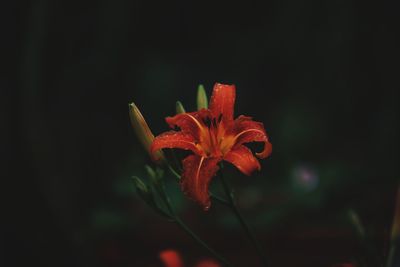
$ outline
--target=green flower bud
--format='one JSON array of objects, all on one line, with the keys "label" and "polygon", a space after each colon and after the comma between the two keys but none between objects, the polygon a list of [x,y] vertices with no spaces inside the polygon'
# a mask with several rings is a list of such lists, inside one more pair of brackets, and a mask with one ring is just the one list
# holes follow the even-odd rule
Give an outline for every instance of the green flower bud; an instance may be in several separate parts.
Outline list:
[{"label": "green flower bud", "polygon": [[198,87],[197,96],[197,109],[199,110],[204,108],[207,109],[208,107],[208,101],[206,93],[203,85],[200,84]]},{"label": "green flower bud", "polygon": [[131,123],[134,130],[139,140],[150,155],[156,162],[160,162],[165,158],[160,150],[152,155],[150,153],[150,147],[154,139],[154,136],[145,120],[140,111],[134,103],[130,103],[132,104],[129,104],[129,111]]},{"label": "green flower bud", "polygon": [[170,215],[161,204],[157,200],[157,194],[153,188],[152,186],[148,186],[138,177],[135,176],[131,178],[133,179],[135,185],[136,191],[141,199],[150,207],[156,212],[161,215],[169,219],[171,219]]},{"label": "green flower bud", "polygon": [[145,168],[150,180],[152,183],[156,188],[160,188],[161,184],[162,184],[161,181],[163,177],[163,170],[159,168],[156,168],[155,170],[148,165],[145,165]]},{"label": "green flower bud", "polygon": [[179,101],[177,101],[176,104],[176,114],[186,113],[184,112],[186,112],[181,102]]},{"label": "green flower bud", "polygon": [[138,177],[134,176],[132,178],[134,182],[136,190],[140,197],[147,203],[147,202],[151,202],[153,197],[152,196],[151,192],[149,190],[148,186]]},{"label": "green flower bud", "polygon": [[145,167],[146,171],[150,178],[157,178],[157,174],[156,171],[153,170],[149,165],[145,165]]}]

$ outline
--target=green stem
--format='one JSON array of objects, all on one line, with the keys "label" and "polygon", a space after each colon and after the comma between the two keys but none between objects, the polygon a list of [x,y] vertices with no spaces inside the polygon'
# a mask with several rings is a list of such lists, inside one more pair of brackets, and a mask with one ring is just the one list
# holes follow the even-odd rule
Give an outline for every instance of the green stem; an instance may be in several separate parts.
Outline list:
[{"label": "green stem", "polygon": [[212,254],[212,255],[226,266],[232,266],[225,258],[220,255],[214,250],[211,248],[201,239],[184,223],[177,217],[175,217],[175,223],[181,227],[186,233],[190,235],[192,239],[193,239],[198,243],[204,248]]},{"label": "green stem", "polygon": [[222,174],[222,167],[221,165],[220,177],[225,193],[228,199],[229,205],[239,222],[254,247],[255,247],[256,251],[260,258],[263,264],[263,266],[267,267],[268,266],[266,258],[260,245],[256,238],[254,236],[248,225],[239,211],[234,200],[234,198],[231,190],[228,184],[225,180],[223,175]]},{"label": "green stem", "polygon": [[[164,151],[166,150],[162,150],[165,152],[169,152],[168,153],[172,159],[173,164],[176,168],[177,169],[180,171],[181,171],[181,169],[178,159],[174,150],[168,149],[170,150]],[[170,161],[168,161],[168,159],[166,160],[168,165],[171,165]]]},{"label": "green stem", "polygon": [[172,166],[168,163],[166,163],[169,170],[177,179],[179,181],[181,177],[180,174],[178,174]]},{"label": "green stem", "polygon": [[161,190],[162,193],[160,194],[166,205],[174,222],[188,234],[198,243],[204,248],[212,254],[212,255],[226,266],[232,266],[225,258],[220,255],[214,250],[211,248],[197,235],[177,216],[170,200],[168,196],[165,192],[165,190]]},{"label": "green stem", "polygon": [[392,242],[389,252],[389,254],[387,258],[386,267],[392,267],[393,263],[393,261],[396,249],[395,248],[395,244],[396,243]]}]

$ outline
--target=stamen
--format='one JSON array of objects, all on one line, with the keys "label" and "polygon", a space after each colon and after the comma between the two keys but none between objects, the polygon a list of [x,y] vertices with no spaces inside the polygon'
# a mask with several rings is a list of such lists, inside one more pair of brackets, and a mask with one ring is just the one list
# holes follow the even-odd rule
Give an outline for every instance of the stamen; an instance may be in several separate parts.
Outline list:
[{"label": "stamen", "polygon": [[214,127],[217,127],[217,122],[216,118],[213,118],[212,122]]},{"label": "stamen", "polygon": [[205,117],[207,118],[203,119],[204,124],[209,128],[210,128],[211,124],[212,123],[210,118],[209,117]]},{"label": "stamen", "polygon": [[201,131],[203,128],[199,121],[193,116],[187,113],[184,113],[184,115],[186,115],[190,117],[196,124],[199,128]]},{"label": "stamen", "polygon": [[218,118],[218,122],[219,124],[222,120],[223,114],[221,113]]},{"label": "stamen", "polygon": [[244,131],[243,131],[238,134],[234,137],[234,141],[235,143],[237,139],[242,135],[247,132],[249,132],[253,131],[258,132],[264,135],[266,134],[262,131],[257,129],[249,129]]},{"label": "stamen", "polygon": [[204,158],[203,156],[200,160],[198,168],[196,173],[195,182],[195,188],[199,188],[199,182],[200,182],[198,178],[199,178],[200,171],[204,160]]}]

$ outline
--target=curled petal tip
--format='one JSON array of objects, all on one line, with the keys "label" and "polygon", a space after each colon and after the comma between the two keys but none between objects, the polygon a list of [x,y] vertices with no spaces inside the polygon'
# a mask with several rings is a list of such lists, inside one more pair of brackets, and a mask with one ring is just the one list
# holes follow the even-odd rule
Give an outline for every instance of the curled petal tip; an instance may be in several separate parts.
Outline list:
[{"label": "curled petal tip", "polygon": [[153,154],[161,149],[168,148],[177,148],[187,150],[191,150],[196,153],[200,153],[196,144],[196,140],[190,135],[179,131],[180,132],[174,131],[169,131],[162,134],[161,134],[155,138],[150,148],[150,152]]},{"label": "curled petal tip", "polygon": [[269,156],[272,152],[272,144],[268,141],[266,141],[264,145],[264,148],[262,152],[258,153],[256,153],[256,156],[261,159],[263,159]]},{"label": "curled petal tip", "polygon": [[243,173],[248,176],[249,176],[256,170],[260,170],[261,168],[259,161],[255,158],[249,148],[246,147],[242,145],[239,146],[233,149],[225,155],[224,160],[225,160],[231,163],[235,166]]}]

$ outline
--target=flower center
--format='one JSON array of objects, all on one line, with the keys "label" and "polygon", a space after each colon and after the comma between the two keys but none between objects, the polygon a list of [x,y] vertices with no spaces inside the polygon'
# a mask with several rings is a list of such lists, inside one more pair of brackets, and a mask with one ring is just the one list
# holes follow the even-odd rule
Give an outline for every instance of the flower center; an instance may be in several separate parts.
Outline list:
[{"label": "flower center", "polygon": [[201,134],[200,135],[200,142],[199,144],[207,157],[213,156],[214,157],[219,157],[223,156],[230,150],[234,143],[233,143],[235,139],[233,135],[226,135],[226,129],[221,121],[222,119],[222,115],[218,118],[210,118],[208,117],[202,120],[202,126],[200,129]]}]

